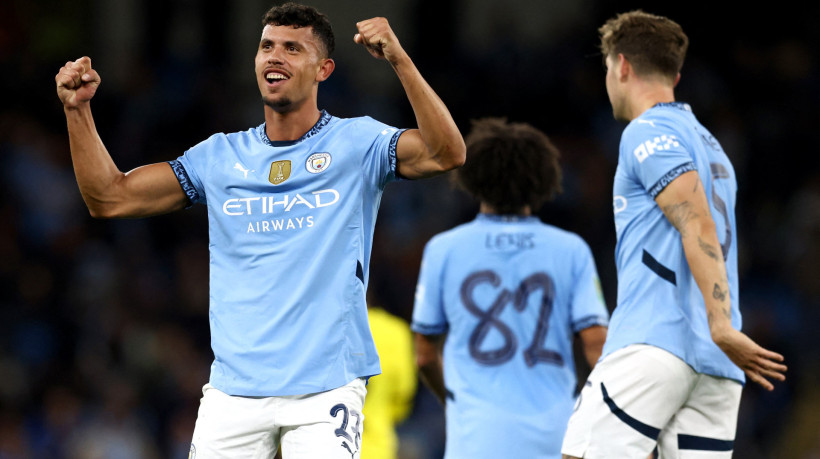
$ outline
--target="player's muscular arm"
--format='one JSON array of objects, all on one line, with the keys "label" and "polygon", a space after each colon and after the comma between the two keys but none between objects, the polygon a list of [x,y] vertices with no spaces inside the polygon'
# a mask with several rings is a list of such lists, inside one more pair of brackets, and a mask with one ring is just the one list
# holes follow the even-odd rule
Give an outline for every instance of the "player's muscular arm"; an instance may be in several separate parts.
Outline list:
[{"label": "player's muscular arm", "polygon": [[82,196],[92,216],[99,218],[121,218],[150,216],[183,208],[188,200],[169,165],[164,163],[140,167],[126,174],[119,170],[98,135],[89,104],[100,83],[100,76],[92,67],[88,56],[62,66],[55,78],[58,96],[63,103],[69,135],[71,155],[75,173]]},{"label": "player's muscular arm", "polygon": [[594,326],[583,329],[577,334],[580,339],[584,356],[590,368],[594,368],[595,365],[600,357],[606,339],[607,327],[601,326]]},{"label": "player's muscular arm", "polygon": [[466,159],[466,148],[462,137],[448,109],[422,76],[406,52],[404,51],[385,18],[374,18],[357,23],[358,32],[354,38],[355,42],[364,46],[374,57],[387,60],[398,75],[416,116],[418,129],[409,130],[402,134],[397,145],[398,172],[404,177],[412,179],[436,175],[461,166]]},{"label": "player's muscular arm", "polygon": [[443,369],[442,348],[444,340],[444,335],[425,335],[414,333],[415,344],[416,360],[422,382],[429,388],[442,404],[445,404],[446,391],[443,374]]},{"label": "player's muscular arm", "polygon": [[686,258],[697,284],[704,298],[712,339],[736,365],[743,369],[748,377],[768,390],[774,389],[768,379],[784,381],[786,368],[781,355],[762,348],[740,331],[734,329],[731,324],[731,306],[726,270],[719,242],[702,183],[696,171],[689,171],[676,178],[656,197],[656,201],[670,222],[680,233]]}]

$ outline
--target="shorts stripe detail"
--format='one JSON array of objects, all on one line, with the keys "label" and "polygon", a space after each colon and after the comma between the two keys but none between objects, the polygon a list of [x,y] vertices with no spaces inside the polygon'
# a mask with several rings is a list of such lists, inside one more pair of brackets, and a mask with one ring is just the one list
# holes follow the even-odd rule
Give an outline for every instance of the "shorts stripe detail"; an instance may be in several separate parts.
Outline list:
[{"label": "shorts stripe detail", "polygon": [[678,434],[678,450],[721,451],[732,451],[734,446],[734,440],[720,440],[712,438],[696,436],[692,435]]},{"label": "shorts stripe detail", "polygon": [[644,248],[643,253],[642,262],[646,266],[660,277],[674,285],[676,285],[676,273],[659,262],[648,252]]},{"label": "shorts stripe detail", "polygon": [[604,384],[601,382],[601,388],[603,395],[603,399],[609,407],[613,414],[619,418],[623,422],[645,436],[655,441],[657,441],[661,430],[648,425],[632,417],[626,413],[619,407],[615,403],[609,396]]}]

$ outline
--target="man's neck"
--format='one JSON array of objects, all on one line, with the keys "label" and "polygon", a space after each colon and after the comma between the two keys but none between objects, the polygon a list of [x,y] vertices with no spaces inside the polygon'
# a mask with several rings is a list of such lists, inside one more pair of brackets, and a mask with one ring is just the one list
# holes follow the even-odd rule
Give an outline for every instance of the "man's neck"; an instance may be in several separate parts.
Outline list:
[{"label": "man's neck", "polygon": [[635,88],[628,107],[630,107],[629,120],[633,120],[649,109],[659,103],[675,102],[674,88],[658,82],[646,82]]},{"label": "man's neck", "polygon": [[270,141],[291,141],[299,139],[317,123],[322,114],[315,105],[293,111],[281,112],[274,111],[270,106],[265,106],[266,133]]},{"label": "man's neck", "polygon": [[[499,215],[500,213],[495,210],[489,203],[481,202],[480,207],[480,213],[491,214]],[[513,215],[526,216],[531,216],[531,210],[529,206],[525,206],[517,211]]]}]

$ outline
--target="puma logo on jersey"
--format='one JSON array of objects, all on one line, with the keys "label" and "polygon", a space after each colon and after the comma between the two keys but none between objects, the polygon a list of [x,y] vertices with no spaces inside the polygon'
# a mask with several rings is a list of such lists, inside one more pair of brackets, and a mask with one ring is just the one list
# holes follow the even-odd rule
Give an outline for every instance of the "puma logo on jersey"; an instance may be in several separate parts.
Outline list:
[{"label": "puma logo on jersey", "polygon": [[246,178],[249,172],[255,172],[255,170],[251,170],[244,168],[239,162],[235,162],[234,169],[238,170],[243,173],[243,177]]},{"label": "puma logo on jersey", "polygon": [[633,152],[639,163],[642,163],[644,160],[657,151],[661,151],[671,149],[671,148],[681,146],[675,135],[662,135],[649,140],[647,140],[640,144]]}]

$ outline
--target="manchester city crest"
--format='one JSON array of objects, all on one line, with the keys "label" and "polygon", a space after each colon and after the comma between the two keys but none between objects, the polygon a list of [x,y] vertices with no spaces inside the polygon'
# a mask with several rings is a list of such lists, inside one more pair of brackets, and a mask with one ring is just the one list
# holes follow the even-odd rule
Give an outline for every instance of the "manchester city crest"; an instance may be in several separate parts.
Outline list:
[{"label": "manchester city crest", "polygon": [[330,153],[324,152],[318,152],[320,153],[315,153],[309,156],[306,162],[306,168],[308,172],[316,174],[322,172],[328,168],[331,163],[331,157]]},{"label": "manchester city crest", "polygon": [[272,184],[277,185],[285,181],[289,178],[291,171],[291,160],[280,160],[272,163],[269,176],[269,180]]}]

